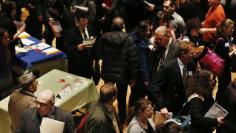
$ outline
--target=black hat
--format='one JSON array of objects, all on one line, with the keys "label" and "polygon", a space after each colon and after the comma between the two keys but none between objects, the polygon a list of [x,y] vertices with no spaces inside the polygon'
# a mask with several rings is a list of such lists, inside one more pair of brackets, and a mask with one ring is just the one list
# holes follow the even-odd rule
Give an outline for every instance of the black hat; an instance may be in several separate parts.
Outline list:
[{"label": "black hat", "polygon": [[74,6],[75,10],[76,10],[75,13],[76,18],[88,18],[88,7],[80,6]]}]

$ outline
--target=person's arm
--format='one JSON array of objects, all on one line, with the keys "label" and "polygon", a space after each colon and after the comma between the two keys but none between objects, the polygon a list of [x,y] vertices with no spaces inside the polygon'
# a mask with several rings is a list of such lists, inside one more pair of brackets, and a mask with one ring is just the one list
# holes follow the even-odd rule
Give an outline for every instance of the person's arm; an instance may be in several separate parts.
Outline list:
[{"label": "person's arm", "polygon": [[65,129],[63,129],[67,132],[65,133],[74,133],[75,129],[75,126],[72,114],[70,113],[69,112],[66,118],[65,125]]},{"label": "person's arm", "polygon": [[164,91],[166,84],[166,76],[167,76],[165,71],[165,67],[166,66],[162,65],[159,70],[155,73],[153,74],[153,78],[152,78],[149,90],[150,100],[152,100],[155,104],[160,110],[161,111],[163,112],[161,113],[168,114],[168,109],[167,111],[166,105],[164,99],[164,93],[165,89]]},{"label": "person's arm", "polygon": [[81,41],[81,43],[78,43],[75,41],[76,39],[73,34],[72,31],[73,30],[68,30],[70,31],[66,31],[64,35],[64,43],[65,51],[68,53],[72,53],[80,51],[84,51],[82,50],[86,49],[86,46],[83,45]]},{"label": "person's arm", "polygon": [[205,113],[204,115],[203,108],[203,100],[199,98],[193,98],[189,103],[189,109],[191,120],[191,124],[199,126],[199,125],[205,127],[209,128],[210,127],[217,127],[218,125],[218,120],[216,118],[212,118],[204,117]]},{"label": "person's arm", "polygon": [[216,32],[216,28],[201,28],[200,31],[201,35],[203,33],[211,32],[215,33]]},{"label": "person's arm", "polygon": [[[21,115],[19,124],[20,124],[18,128],[16,129],[15,133],[25,133],[25,130],[23,130],[27,127],[25,127],[27,123],[25,123],[25,118],[30,116],[27,116],[27,114],[25,110]],[[19,113],[19,115],[20,115],[20,114]]]},{"label": "person's arm", "polygon": [[112,4],[111,7],[110,7],[106,5],[105,4],[105,3],[102,4],[102,8],[103,8],[106,14],[110,16],[110,15],[114,15],[113,14],[118,7],[120,2],[120,0],[112,0]]},{"label": "person's arm", "polygon": [[136,80],[137,76],[138,68],[138,51],[137,47],[134,42],[132,38],[132,37],[129,36],[126,41],[127,45],[127,48],[128,52],[127,50],[128,65],[129,69],[128,67],[130,74],[130,80],[133,81],[131,80]]},{"label": "person's arm", "polygon": [[90,1],[88,4],[89,13],[88,18],[90,23],[94,21],[96,18],[96,5],[94,1]]},{"label": "person's arm", "polygon": [[141,71],[142,82],[144,83],[146,87],[149,85],[150,77],[150,65],[148,64],[149,62],[147,58],[147,55],[148,53],[146,48],[143,48],[139,47],[138,56],[139,62],[138,60],[139,64],[138,63],[139,67],[139,71]]}]

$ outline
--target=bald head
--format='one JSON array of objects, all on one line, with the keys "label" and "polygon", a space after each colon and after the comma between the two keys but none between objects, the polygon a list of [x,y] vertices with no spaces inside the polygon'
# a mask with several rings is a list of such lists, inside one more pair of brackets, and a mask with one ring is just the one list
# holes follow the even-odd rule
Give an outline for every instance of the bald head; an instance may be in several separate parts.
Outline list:
[{"label": "bald head", "polygon": [[48,90],[45,90],[39,93],[37,97],[37,101],[41,103],[46,103],[44,104],[50,103],[54,103],[55,101],[55,97],[54,93],[50,90],[46,89]]},{"label": "bald head", "polygon": [[117,89],[113,83],[106,83],[101,87],[100,92],[100,101],[104,103],[110,102],[110,101],[114,99],[114,98],[117,94]]},{"label": "bald head", "polygon": [[112,29],[116,31],[121,31],[124,27],[124,20],[120,17],[115,17],[112,22]]}]

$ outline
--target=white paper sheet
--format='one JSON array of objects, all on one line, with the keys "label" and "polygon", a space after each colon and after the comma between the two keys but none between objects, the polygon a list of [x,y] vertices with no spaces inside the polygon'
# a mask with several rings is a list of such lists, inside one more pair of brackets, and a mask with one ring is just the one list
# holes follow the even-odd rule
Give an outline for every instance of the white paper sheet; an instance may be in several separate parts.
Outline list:
[{"label": "white paper sheet", "polygon": [[216,118],[220,118],[221,117],[225,118],[227,116],[228,112],[227,110],[226,110],[218,104],[216,103],[215,102],[205,115],[205,117]]},{"label": "white paper sheet", "polygon": [[24,53],[28,52],[28,50],[24,48],[21,48],[17,46],[15,46],[16,55],[17,54]]},{"label": "white paper sheet", "polygon": [[90,47],[94,45],[95,44],[96,38],[92,38],[94,39],[83,40],[83,45],[85,45],[89,47],[90,45]]},{"label": "white paper sheet", "polygon": [[64,86],[62,90],[61,89],[58,95],[61,97],[59,98],[62,98],[66,96],[72,92],[72,90],[71,86],[67,84],[67,85]]},{"label": "white paper sheet", "polygon": [[50,48],[49,48],[45,50],[41,51],[43,52],[47,54],[47,55],[54,54],[59,52],[61,51],[53,47],[52,47]]},{"label": "white paper sheet", "polygon": [[45,43],[39,43],[39,44],[31,46],[31,49],[34,49],[43,50],[47,48],[51,47],[51,46]]},{"label": "white paper sheet", "polygon": [[65,123],[60,121],[51,119],[49,118],[44,117],[43,116],[42,121],[40,128],[40,133],[63,133]]},{"label": "white paper sheet", "polygon": [[34,44],[35,42],[26,38],[22,38],[24,39],[21,39],[22,43],[27,46]]}]

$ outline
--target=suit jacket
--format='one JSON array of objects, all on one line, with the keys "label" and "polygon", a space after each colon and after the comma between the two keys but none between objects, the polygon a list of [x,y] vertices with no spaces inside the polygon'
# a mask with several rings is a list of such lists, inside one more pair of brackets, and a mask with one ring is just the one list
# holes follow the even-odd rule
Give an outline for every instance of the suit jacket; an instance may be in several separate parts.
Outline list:
[{"label": "suit jacket", "polygon": [[[78,50],[77,45],[82,43],[83,42],[83,38],[81,33],[79,29],[75,26],[73,26],[73,27],[66,31],[65,30],[64,39],[64,45],[65,51],[68,57],[68,71],[71,73],[89,78],[91,78],[93,60],[92,59],[92,52],[91,48],[85,49],[81,51]],[[94,36],[92,27],[88,27],[88,30],[89,36]]]},{"label": "suit jacket", "polygon": [[10,97],[10,99],[8,105],[8,111],[11,118],[12,123],[11,127],[13,132],[15,132],[15,131],[20,124],[20,117],[23,112],[28,108],[36,106],[35,101],[34,103],[35,98],[33,94],[27,91],[24,91],[20,89],[13,91]]},{"label": "suit jacket", "polygon": [[176,113],[178,113],[186,99],[185,95],[185,91],[183,83],[183,81],[179,65],[177,59],[174,59],[162,65],[156,74],[154,75],[149,89],[150,99],[153,100],[157,107],[160,109],[164,107],[167,107],[168,110],[176,115]]},{"label": "suit jacket", "polygon": [[[41,119],[42,119],[39,115],[35,106],[34,108],[30,108],[26,110],[25,110],[21,116],[20,126],[16,131],[16,133],[40,133],[40,129],[39,128],[41,123]],[[65,122],[64,129],[63,133],[73,133],[75,129],[73,118],[72,114],[64,111],[59,108],[55,107],[54,110],[55,111],[51,114],[54,116],[54,119],[60,121]]]},{"label": "suit jacket", "polygon": [[[172,38],[172,40],[169,46],[169,49],[166,56],[165,57],[165,62],[163,63],[167,63],[167,62],[178,57],[178,47],[174,40]],[[151,61],[155,64],[154,65],[152,68],[152,72],[155,73],[159,67],[159,63],[161,58],[162,58],[162,56],[165,51],[165,50],[164,48],[160,48],[157,52],[156,50],[157,54],[156,58],[155,56],[154,59],[156,61]]]}]

